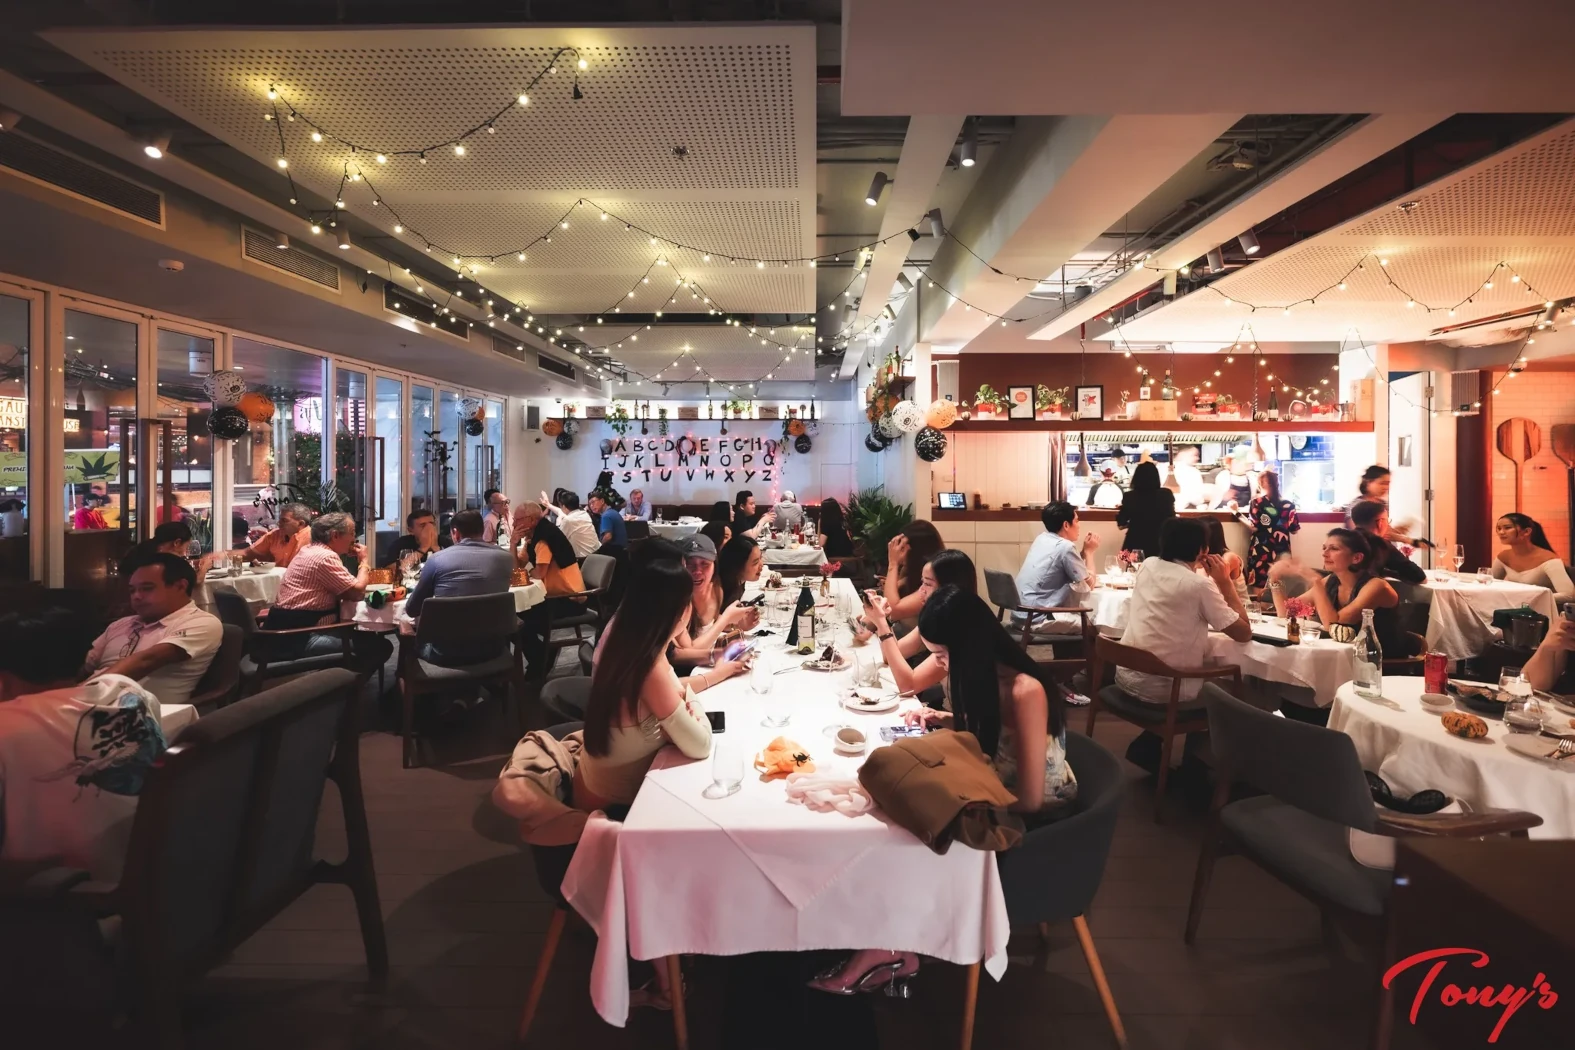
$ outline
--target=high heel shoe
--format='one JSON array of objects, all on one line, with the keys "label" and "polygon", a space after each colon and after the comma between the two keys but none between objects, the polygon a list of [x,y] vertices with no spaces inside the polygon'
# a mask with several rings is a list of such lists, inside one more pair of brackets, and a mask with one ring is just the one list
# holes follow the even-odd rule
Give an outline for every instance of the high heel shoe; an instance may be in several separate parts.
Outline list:
[{"label": "high heel shoe", "polygon": [[892,957],[879,961],[845,985],[829,983],[843,976],[853,956],[820,973],[808,984],[809,988],[839,995],[850,995],[873,992],[884,988],[888,996],[908,998],[907,978],[916,973],[918,968],[917,957],[902,953],[894,953]]}]

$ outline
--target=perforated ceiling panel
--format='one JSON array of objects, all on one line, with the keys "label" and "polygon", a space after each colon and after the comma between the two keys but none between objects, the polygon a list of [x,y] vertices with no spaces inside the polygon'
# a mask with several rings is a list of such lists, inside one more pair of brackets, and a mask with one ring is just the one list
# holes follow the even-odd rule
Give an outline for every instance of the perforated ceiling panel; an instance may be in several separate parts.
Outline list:
[{"label": "perforated ceiling panel", "polygon": [[[813,333],[784,327],[775,330],[761,329],[752,337],[748,329],[719,325],[644,329],[636,327],[603,325],[574,336],[597,344],[621,339],[625,341],[610,351],[610,358],[655,381],[674,382],[704,380],[708,374],[718,382],[753,382],[769,375],[776,380],[812,380],[814,372]],[[592,354],[591,361],[601,361],[602,355]],[[789,356],[787,347],[801,346]]]},{"label": "perforated ceiling panel", "polygon": [[[1423,340],[1436,331],[1575,295],[1575,186],[1575,122],[1568,122],[1407,197],[1417,205],[1404,211],[1394,202],[1231,274],[1210,286],[1122,325],[1121,334],[1127,341],[1232,340],[1245,324],[1261,340],[1342,340],[1357,332],[1366,342]],[[1291,305],[1335,284],[1366,255],[1388,259],[1387,268],[1371,257],[1346,280],[1346,290],[1331,289],[1312,304]],[[1494,269],[1501,261],[1513,269]]]},{"label": "perforated ceiling panel", "polygon": [[[576,197],[593,198],[671,241],[752,257],[798,258],[812,251],[814,203],[814,31],[811,26],[760,26],[519,29],[286,30],[50,33],[50,41],[272,168],[283,150],[295,181],[332,200],[346,170],[359,167],[369,179],[344,186],[347,209],[393,234],[393,215],[371,203],[379,197],[399,212],[406,228],[465,256],[511,252],[547,229]],[[531,252],[524,269],[642,272],[655,255],[646,240],[592,214]],[[532,90],[529,106],[514,105],[487,131],[467,139],[463,158],[446,146],[419,158],[391,155],[380,165],[373,154],[442,144],[487,118],[521,92],[561,45],[578,47],[589,68],[577,74],[585,98],[573,100],[574,60],[568,56]],[[750,300],[726,304],[733,310],[813,310],[812,285],[796,282],[797,304]],[[314,143],[306,121],[288,119],[291,106],[326,130],[367,148],[355,152],[330,138]],[[540,292],[532,307],[548,311],[588,309],[582,301],[547,301]],[[740,287],[740,293],[770,296],[768,286]],[[275,104],[284,120],[264,120]],[[271,85],[281,96],[274,104],[266,96]]]}]

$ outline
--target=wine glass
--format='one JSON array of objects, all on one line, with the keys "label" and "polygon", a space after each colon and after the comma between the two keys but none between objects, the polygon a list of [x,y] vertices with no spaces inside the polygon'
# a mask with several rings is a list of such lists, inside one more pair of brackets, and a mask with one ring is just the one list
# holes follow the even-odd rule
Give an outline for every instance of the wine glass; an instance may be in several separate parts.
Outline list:
[{"label": "wine glass", "polygon": [[790,716],[782,698],[774,694],[774,681],[776,668],[765,659],[763,654],[757,652],[749,671],[749,686],[752,692],[763,701],[761,724],[769,728],[780,728],[789,724]]},{"label": "wine glass", "polygon": [[1451,560],[1455,568],[1457,575],[1466,561],[1464,546],[1463,544],[1458,543],[1453,546],[1453,552]]},{"label": "wine glass", "polygon": [[742,750],[737,744],[723,741],[713,737],[712,766],[713,782],[702,791],[703,797],[710,799],[724,798],[739,790],[744,776],[744,762]]}]

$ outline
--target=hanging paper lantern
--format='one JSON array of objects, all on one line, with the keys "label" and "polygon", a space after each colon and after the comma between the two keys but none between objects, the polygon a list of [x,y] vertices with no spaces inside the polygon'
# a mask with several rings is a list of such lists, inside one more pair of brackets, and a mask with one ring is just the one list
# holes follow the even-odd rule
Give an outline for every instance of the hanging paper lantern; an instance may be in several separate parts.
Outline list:
[{"label": "hanging paper lantern", "polygon": [[923,427],[916,435],[914,441],[915,451],[921,460],[928,462],[934,462],[944,457],[947,447],[947,440],[945,435],[938,430],[931,427]]},{"label": "hanging paper lantern", "polygon": [[609,439],[604,438],[599,443],[599,450],[601,455],[605,457],[611,455],[613,448],[613,442]]},{"label": "hanging paper lantern", "polygon": [[812,447],[812,440],[807,436],[801,434],[795,438],[794,447],[795,451],[799,453],[808,453]]},{"label": "hanging paper lantern", "polygon": [[557,419],[550,418],[542,423],[542,432],[549,437],[555,437],[563,433],[563,427],[561,422]]},{"label": "hanging paper lantern", "polygon": [[902,431],[891,414],[887,414],[880,417],[876,423],[876,428],[885,439],[894,439],[902,435]]},{"label": "hanging paper lantern", "polygon": [[228,370],[219,370],[204,378],[203,383],[203,390],[216,405],[233,406],[238,402],[246,391],[245,378],[236,372]]},{"label": "hanging paper lantern", "polygon": [[938,399],[929,406],[925,414],[925,422],[929,427],[939,430],[943,430],[949,427],[957,418],[957,408],[953,401],[942,399]]},{"label": "hanging paper lantern", "polygon": [[790,436],[798,437],[804,435],[806,431],[804,422],[799,419],[795,418],[789,421],[787,429]]},{"label": "hanging paper lantern", "polygon": [[886,450],[889,446],[891,442],[876,429],[872,428],[871,432],[865,436],[865,446],[869,451],[878,453]]},{"label": "hanging paper lantern", "polygon": [[259,392],[253,391],[244,394],[240,399],[237,406],[250,422],[269,424],[275,415],[275,405],[267,396]]},{"label": "hanging paper lantern", "polygon": [[478,437],[484,434],[486,429],[484,421],[474,417],[470,417],[463,421],[463,429],[466,435],[474,437]]},{"label": "hanging paper lantern", "polygon": [[223,406],[215,409],[208,417],[207,424],[208,431],[218,438],[232,440],[248,435],[250,428],[250,422],[246,416],[239,408],[232,406]]},{"label": "hanging paper lantern", "polygon": [[926,425],[924,410],[911,400],[903,400],[896,405],[891,413],[893,420],[900,431],[906,434],[916,433]]},{"label": "hanging paper lantern", "polygon": [[571,416],[566,418],[563,422],[563,433],[572,436],[576,435],[579,431],[580,427],[580,421],[576,418]]},{"label": "hanging paper lantern", "polygon": [[574,442],[573,435],[565,432],[558,435],[555,442],[558,449],[565,451],[572,449]]}]

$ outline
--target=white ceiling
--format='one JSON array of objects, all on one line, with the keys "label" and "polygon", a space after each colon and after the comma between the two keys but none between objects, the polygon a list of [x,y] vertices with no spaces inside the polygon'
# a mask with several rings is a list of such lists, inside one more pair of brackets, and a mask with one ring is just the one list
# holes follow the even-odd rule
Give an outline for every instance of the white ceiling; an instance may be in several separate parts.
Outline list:
[{"label": "white ceiling", "polygon": [[[624,326],[603,324],[563,330],[566,335],[610,348],[607,360],[618,361],[629,370],[631,381],[642,376],[657,382],[754,382],[768,377],[776,381],[814,381],[814,332],[808,328],[753,329],[716,324],[707,326],[694,325]],[[602,362],[602,355],[592,354],[591,362]]]},{"label": "white ceiling", "polygon": [[[1207,288],[1151,310],[1099,338],[1135,341],[1230,340],[1247,324],[1260,341],[1342,340],[1357,332],[1365,341],[1421,341],[1437,330],[1575,295],[1575,171],[1575,121],[1567,121],[1451,176],[1221,278]],[[1346,289],[1326,292],[1366,257],[1364,268],[1348,275]],[[1515,283],[1511,271],[1492,271],[1502,261],[1523,278]],[[1316,305],[1298,302],[1319,294]],[[1403,211],[1398,205],[1413,201],[1417,206]],[[1481,287],[1491,274],[1493,288]]]},{"label": "white ceiling", "polygon": [[[283,131],[290,173],[299,184],[332,201],[348,164],[370,179],[344,187],[346,209],[394,237],[394,210],[404,221],[403,239],[420,247],[423,238],[481,264],[485,286],[540,313],[594,313],[612,307],[663,254],[730,312],[812,313],[815,272],[803,264],[758,269],[726,258],[800,259],[815,253],[815,29],[779,24],[573,28],[60,31],[44,34],[50,42],[272,168]],[[489,132],[469,137],[464,158],[447,148],[377,164],[372,153],[440,144],[479,124],[520,92],[563,46],[577,47],[589,68],[578,74],[585,98],[571,99],[575,62],[568,56],[530,92],[530,106],[509,108]],[[582,196],[668,241],[710,251],[712,258],[658,243],[586,207],[558,229],[558,218]],[[331,135],[314,144],[305,121],[264,120],[274,103],[286,118],[291,105]],[[523,263],[513,253],[550,232],[554,240],[529,247]],[[367,146],[355,154],[332,135]],[[271,85],[281,94],[277,104],[265,97]]]}]

